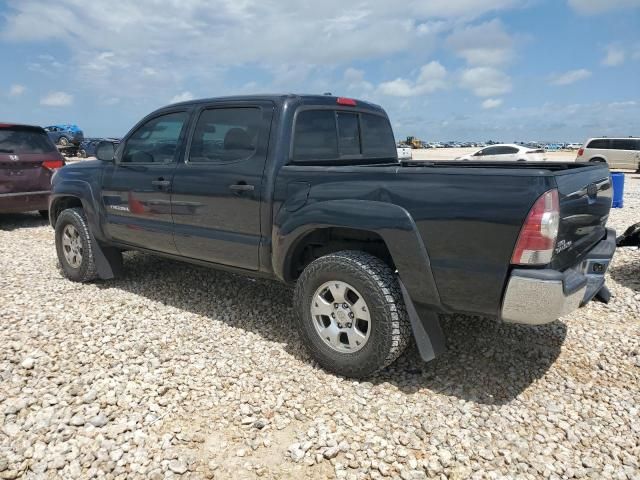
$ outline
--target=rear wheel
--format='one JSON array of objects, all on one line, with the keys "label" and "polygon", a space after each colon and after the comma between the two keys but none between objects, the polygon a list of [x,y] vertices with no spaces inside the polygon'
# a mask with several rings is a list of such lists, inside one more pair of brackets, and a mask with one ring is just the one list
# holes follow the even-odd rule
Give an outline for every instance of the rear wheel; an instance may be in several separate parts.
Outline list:
[{"label": "rear wheel", "polygon": [[298,325],[301,336],[311,355],[324,368],[335,373],[350,377],[365,377],[390,364],[403,352],[409,341],[411,330],[398,281],[394,271],[380,259],[364,252],[352,251],[342,251],[319,258],[308,265],[297,282],[295,293],[295,299],[298,310]]},{"label": "rear wheel", "polygon": [[589,160],[589,162],[596,163],[606,163],[606,161],[602,158],[598,157],[594,157]]},{"label": "rear wheel", "polygon": [[56,252],[65,276],[71,280],[79,282],[87,282],[98,278],[88,225],[83,210],[79,208],[71,208],[63,211],[57,218],[55,229]]},{"label": "rear wheel", "polygon": [[87,153],[84,149],[80,149],[78,152],[78,156],[81,158],[87,158]]}]

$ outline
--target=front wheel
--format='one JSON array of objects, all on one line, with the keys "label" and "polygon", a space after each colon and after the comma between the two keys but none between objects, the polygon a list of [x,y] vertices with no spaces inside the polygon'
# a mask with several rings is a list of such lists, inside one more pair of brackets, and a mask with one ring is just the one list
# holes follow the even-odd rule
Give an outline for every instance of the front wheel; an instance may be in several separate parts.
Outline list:
[{"label": "front wheel", "polygon": [[321,257],[308,265],[297,282],[295,293],[295,300],[298,310],[298,325],[301,336],[312,357],[324,368],[340,375],[357,378],[367,376],[392,363],[404,350],[410,339],[410,326],[397,277],[393,270],[381,260],[367,253],[356,251],[342,251]]},{"label": "front wheel", "polygon": [[67,146],[69,145],[69,141],[66,137],[62,136],[63,137],[60,137],[58,141],[58,145],[63,146]]},{"label": "front wheel", "polygon": [[55,229],[55,239],[57,255],[65,276],[71,280],[78,282],[87,282],[98,278],[88,225],[83,211],[80,207],[63,210],[57,219]]}]

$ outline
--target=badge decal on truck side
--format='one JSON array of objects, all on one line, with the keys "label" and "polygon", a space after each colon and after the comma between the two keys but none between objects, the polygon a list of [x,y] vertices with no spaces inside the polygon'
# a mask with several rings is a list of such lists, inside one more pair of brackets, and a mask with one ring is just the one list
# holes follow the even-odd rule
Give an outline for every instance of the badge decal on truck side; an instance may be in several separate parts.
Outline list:
[{"label": "badge decal on truck side", "polygon": [[560,240],[557,244],[555,249],[555,253],[558,254],[563,251],[567,249],[572,245],[572,241],[562,240]]}]

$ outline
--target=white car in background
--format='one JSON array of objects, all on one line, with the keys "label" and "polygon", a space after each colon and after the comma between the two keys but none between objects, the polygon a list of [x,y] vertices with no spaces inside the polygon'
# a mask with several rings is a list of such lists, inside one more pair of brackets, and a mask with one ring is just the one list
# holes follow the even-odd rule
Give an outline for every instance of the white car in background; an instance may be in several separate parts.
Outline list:
[{"label": "white car in background", "polygon": [[602,137],[588,139],[585,143],[583,147],[578,150],[576,162],[603,162],[608,164],[610,168],[627,169],[631,169],[635,170],[640,169],[640,137],[615,138]]},{"label": "white car in background", "polygon": [[532,148],[515,144],[497,144],[483,148],[472,154],[457,157],[456,160],[475,161],[546,161],[545,150],[540,148]]},{"label": "white car in background", "polygon": [[582,144],[580,143],[568,143],[567,145],[566,143],[565,149],[572,150],[579,150],[582,146]]}]

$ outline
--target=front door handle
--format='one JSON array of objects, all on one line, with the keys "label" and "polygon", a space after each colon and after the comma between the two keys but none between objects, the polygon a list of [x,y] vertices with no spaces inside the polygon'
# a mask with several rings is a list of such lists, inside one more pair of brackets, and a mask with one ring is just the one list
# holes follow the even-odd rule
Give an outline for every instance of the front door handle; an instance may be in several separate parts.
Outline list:
[{"label": "front door handle", "polygon": [[239,182],[239,183],[231,185],[229,187],[232,191],[239,192],[252,191],[255,189],[254,185],[250,185],[243,182]]},{"label": "front door handle", "polygon": [[169,180],[157,179],[159,180],[154,180],[150,183],[152,183],[152,185],[160,187],[167,187],[169,186],[171,182]]}]

